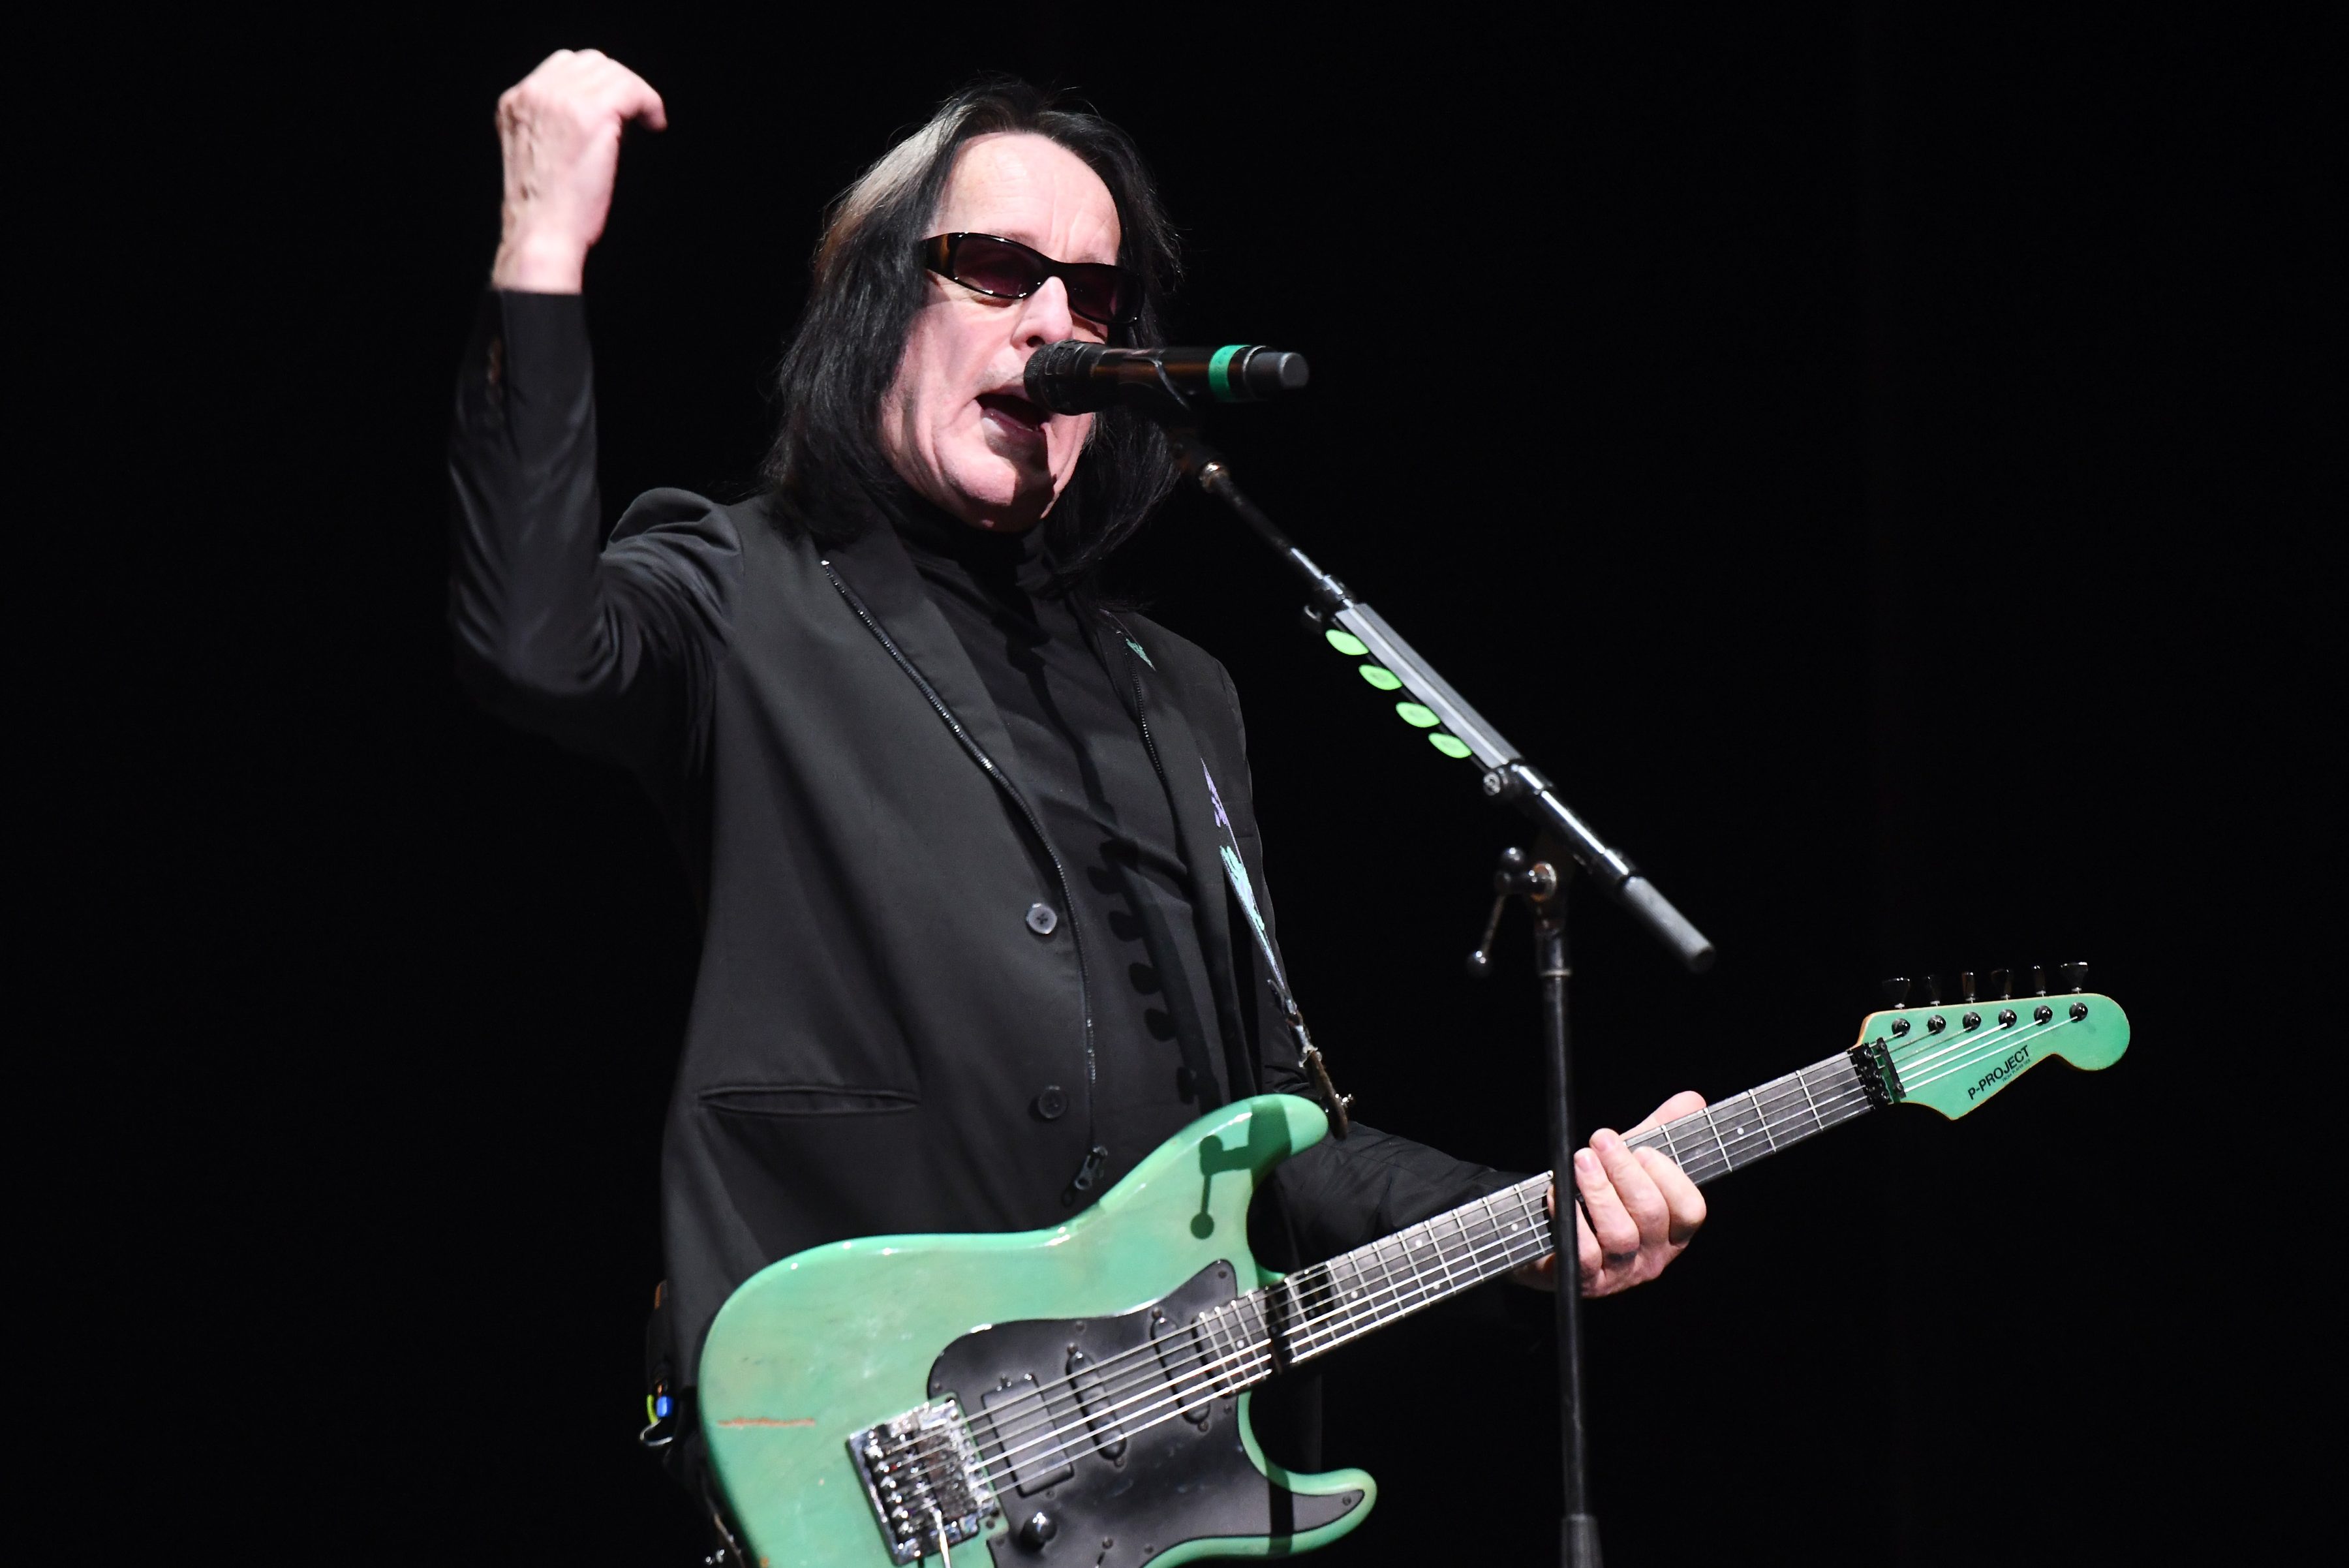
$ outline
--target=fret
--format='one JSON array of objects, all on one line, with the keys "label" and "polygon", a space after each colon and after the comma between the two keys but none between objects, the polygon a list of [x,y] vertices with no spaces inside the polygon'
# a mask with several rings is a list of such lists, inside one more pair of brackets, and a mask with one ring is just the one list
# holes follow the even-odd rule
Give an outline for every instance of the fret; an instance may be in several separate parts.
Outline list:
[{"label": "fret", "polygon": [[1211,1376],[1219,1381],[1227,1391],[1237,1389],[1247,1370],[1248,1355],[1239,1341],[1237,1330],[1237,1309],[1242,1303],[1236,1302],[1217,1309],[1211,1314],[1207,1335]]},{"label": "fret", "polygon": [[1237,1299],[1231,1304],[1233,1309],[1227,1327],[1237,1353],[1245,1357],[1268,1345],[1270,1337],[1262,1308],[1263,1291],[1259,1289]]},{"label": "fret", "polygon": [[1204,1373],[1211,1381],[1226,1380],[1237,1364],[1224,1348],[1228,1334],[1221,1334],[1229,1303],[1202,1314],[1198,1321],[1197,1329],[1202,1349]]},{"label": "fret", "polygon": [[[1547,1180],[1537,1177],[1532,1181],[1522,1185],[1516,1189],[1528,1225],[1536,1230],[1545,1243],[1545,1251],[1555,1250],[1555,1232],[1559,1220],[1571,1225],[1571,1198],[1568,1199],[1568,1212],[1555,1219],[1549,1214],[1546,1197]],[[1545,1191],[1537,1196],[1536,1188],[1543,1188]]]},{"label": "fret", "polygon": [[1447,1245],[1439,1227],[1440,1216],[1423,1222],[1417,1228],[1423,1237],[1424,1246],[1413,1283],[1419,1293],[1413,1306],[1425,1304],[1451,1293],[1454,1287]]},{"label": "fret", "polygon": [[1834,1106],[1829,1126],[1865,1113],[1871,1106],[1861,1087],[1857,1071],[1847,1057],[1840,1054],[1813,1065],[1808,1071],[1823,1073],[1832,1085]]},{"label": "fret", "polygon": [[1397,1278],[1394,1266],[1397,1259],[1402,1257],[1404,1249],[1391,1236],[1374,1244],[1371,1250],[1382,1274],[1381,1294],[1392,1297],[1397,1288]]},{"label": "fret", "polygon": [[1781,1146],[1802,1140],[1811,1133],[1808,1106],[1789,1077],[1781,1077],[1769,1085],[1773,1137]]},{"label": "fret", "polygon": [[1402,1232],[1392,1251],[1389,1271],[1389,1287],[1380,1311],[1395,1316],[1408,1311],[1412,1293],[1419,1288],[1421,1282],[1421,1259],[1416,1247],[1417,1234],[1416,1228]]},{"label": "fret", "polygon": [[1443,1227],[1443,1220],[1447,1217],[1439,1215],[1424,1222],[1433,1257],[1434,1267],[1441,1274],[1440,1281],[1433,1274],[1423,1276],[1423,1289],[1430,1291],[1439,1291],[1447,1296],[1457,1289],[1454,1269],[1454,1241],[1446,1239]]},{"label": "fret", "polygon": [[[1554,1226],[1544,1201],[1548,1179],[1536,1178],[1464,1205],[1293,1277],[1296,1322],[1289,1326],[1299,1360],[1554,1251]],[[1743,1167],[1869,1108],[1847,1060],[1839,1055],[1626,1140],[1636,1147],[1661,1147],[1699,1182]],[[1682,1123],[1699,1122],[1711,1147],[1682,1143]]]},{"label": "fret", "polygon": [[1333,1282],[1329,1263],[1325,1262],[1302,1272],[1307,1282],[1308,1295],[1303,1304],[1303,1314],[1309,1322],[1319,1316],[1325,1316],[1333,1299]]},{"label": "fret", "polygon": [[1335,1303],[1342,1304],[1359,1298],[1362,1289],[1360,1265],[1350,1254],[1330,1260],[1326,1265],[1332,1281],[1332,1296]]},{"label": "fret", "polygon": [[1728,1169],[1733,1170],[1761,1156],[1744,1152],[1752,1140],[1752,1134],[1745,1124],[1749,1119],[1757,1124],[1760,1120],[1759,1107],[1750,1093],[1740,1096],[1733,1096],[1713,1107],[1716,1139],[1719,1140],[1718,1116],[1724,1111],[1733,1112],[1735,1099],[1742,1096],[1748,1101],[1749,1113],[1748,1116],[1734,1116],[1731,1134],[1738,1139],[1739,1152],[1732,1153],[1724,1144],[1723,1150]]},{"label": "fret", "polygon": [[1461,1262],[1470,1266],[1473,1283],[1474,1249],[1469,1243],[1464,1225],[1459,1218],[1461,1211],[1456,1209],[1447,1216],[1440,1216],[1428,1222],[1436,1242],[1439,1266],[1444,1270],[1446,1294],[1458,1288],[1453,1267],[1452,1244],[1444,1241],[1439,1227],[1443,1218],[1451,1218],[1454,1223],[1454,1241],[1460,1244]]},{"label": "fret", "polygon": [[1550,1250],[1547,1235],[1548,1219],[1533,1201],[1528,1189],[1532,1184],[1523,1184],[1510,1192],[1518,1201],[1520,1213],[1511,1226],[1512,1235],[1511,1249],[1516,1262],[1521,1264],[1545,1254]]},{"label": "fret", "polygon": [[1482,1196],[1476,1200],[1487,1225],[1499,1243],[1504,1258],[1513,1258],[1520,1244],[1521,1239],[1515,1232],[1514,1229],[1506,1223],[1493,1206],[1492,1194],[1488,1193]]},{"label": "fret", "polygon": [[1775,1153],[1777,1147],[1776,1139],[1771,1127],[1771,1115],[1762,1105],[1755,1091],[1749,1090],[1745,1097],[1753,1107],[1767,1147],[1764,1153]]},{"label": "fret", "polygon": [[1469,1273],[1480,1280],[1489,1278],[1495,1237],[1483,1210],[1480,1198],[1452,1211],[1464,1248],[1463,1261]]},{"label": "fret", "polygon": [[1251,1325],[1261,1322],[1261,1302],[1265,1292],[1258,1290],[1235,1299],[1209,1314],[1221,1333],[1225,1348],[1212,1356],[1209,1376],[1221,1379],[1228,1391],[1236,1392],[1269,1375],[1268,1355],[1262,1354],[1269,1337]]},{"label": "fret", "polygon": [[1734,1168],[1734,1163],[1730,1158],[1711,1107],[1696,1114],[1704,1119],[1708,1130],[1713,1136],[1723,1167],[1723,1173]]},{"label": "fret", "polygon": [[1801,1090],[1814,1124],[1813,1132],[1824,1131],[1826,1125],[1820,1115],[1815,1099],[1812,1096],[1807,1082],[1807,1070],[1795,1072],[1792,1076],[1795,1084]]},{"label": "fret", "polygon": [[1275,1299],[1280,1310],[1277,1328],[1277,1336],[1281,1339],[1293,1341],[1301,1331],[1307,1317],[1300,1282],[1309,1271],[1299,1271],[1278,1283]]},{"label": "fret", "polygon": [[1422,1300],[1425,1299],[1425,1281],[1428,1269],[1428,1253],[1433,1245],[1433,1240],[1425,1224],[1421,1223],[1402,1233],[1410,1239],[1405,1254],[1408,1271],[1404,1283],[1406,1289],[1419,1291]]},{"label": "fret", "polygon": [[[1538,1175],[1287,1277],[1216,1310],[1206,1345],[1216,1350],[1215,1333],[1224,1335],[1216,1358],[1235,1388],[1258,1382],[1280,1365],[1309,1359],[1370,1330],[1555,1251],[1557,1225],[1545,1202],[1551,1178]],[[1873,1108],[1850,1058],[1839,1054],[1624,1140],[1635,1147],[1660,1147],[1699,1184],[1749,1164]],[[1680,1127],[1700,1122],[1712,1145],[1680,1143]],[[1740,1096],[1747,1103],[1725,1135],[1719,1118]]]}]

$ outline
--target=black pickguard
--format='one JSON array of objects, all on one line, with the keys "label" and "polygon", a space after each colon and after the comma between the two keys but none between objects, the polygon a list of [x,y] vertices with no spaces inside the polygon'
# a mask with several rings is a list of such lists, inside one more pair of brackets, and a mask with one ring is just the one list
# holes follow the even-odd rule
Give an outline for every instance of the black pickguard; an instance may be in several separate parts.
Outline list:
[{"label": "black pickguard", "polygon": [[[1342,1518],[1364,1500],[1360,1490],[1317,1497],[1293,1493],[1260,1474],[1242,1446],[1237,1396],[1216,1397],[1198,1411],[1130,1431],[1111,1426],[1104,1400],[1091,1397],[1081,1370],[1160,1340],[1162,1352],[1142,1358],[1161,1366],[1193,1353],[1187,1329],[1199,1312],[1233,1299],[1235,1288],[1230,1264],[1208,1266],[1155,1304],[1116,1317],[1003,1323],[955,1340],[930,1370],[929,1397],[955,1395],[983,1445],[990,1441],[987,1398],[1064,1383],[1075,1373],[1079,1385],[1060,1400],[1069,1421],[1093,1417],[1092,1431],[1071,1438],[1076,1458],[1038,1452],[998,1493],[1009,1530],[988,1540],[998,1568],[1135,1568],[1182,1542],[1216,1536],[1288,1536]],[[1038,1511],[1049,1515],[1057,1530],[1040,1547],[1023,1542],[1022,1527]]]}]

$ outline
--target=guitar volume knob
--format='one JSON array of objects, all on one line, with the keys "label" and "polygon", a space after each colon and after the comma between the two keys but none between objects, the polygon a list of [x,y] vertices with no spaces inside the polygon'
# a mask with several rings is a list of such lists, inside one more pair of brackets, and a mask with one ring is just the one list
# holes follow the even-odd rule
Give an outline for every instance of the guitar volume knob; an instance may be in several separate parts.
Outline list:
[{"label": "guitar volume knob", "polygon": [[1021,1545],[1030,1551],[1040,1551],[1057,1536],[1059,1528],[1056,1521],[1047,1512],[1040,1511],[1031,1515],[1020,1527],[1018,1536]]}]

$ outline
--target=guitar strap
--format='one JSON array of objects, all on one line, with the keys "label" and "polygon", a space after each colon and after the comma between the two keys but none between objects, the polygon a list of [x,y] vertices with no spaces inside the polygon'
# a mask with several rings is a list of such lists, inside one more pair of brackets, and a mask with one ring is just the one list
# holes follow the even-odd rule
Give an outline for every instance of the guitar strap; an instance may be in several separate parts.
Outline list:
[{"label": "guitar strap", "polygon": [[[1272,991],[1285,1023],[1299,1050],[1299,1064],[1309,1078],[1312,1093],[1329,1116],[1334,1137],[1343,1140],[1350,1132],[1350,1108],[1353,1096],[1339,1094],[1323,1058],[1314,1044],[1286,977],[1285,969],[1268,931],[1250,877],[1212,771],[1202,756],[1200,764],[1221,840],[1217,847],[1227,882],[1239,903],[1265,961],[1265,979]],[[1156,669],[1143,645],[1116,616],[1102,609],[1099,619],[1116,632],[1140,666]],[[1134,670],[1133,711],[1138,722],[1143,718],[1143,686],[1140,669]],[[1091,617],[1081,618],[1089,639],[1094,635]],[[1107,662],[1098,641],[1094,651]]]},{"label": "guitar strap", "polygon": [[1264,922],[1248,871],[1212,774],[1202,758],[1202,769],[1222,840],[1218,847],[1226,876],[1243,910],[1266,963],[1265,976],[1299,1053],[1299,1060],[1330,1118],[1334,1135],[1342,1140],[1351,1131],[1348,1112],[1353,1097],[1338,1093],[1320,1052],[1315,1044],[1285,975],[1284,968]]}]

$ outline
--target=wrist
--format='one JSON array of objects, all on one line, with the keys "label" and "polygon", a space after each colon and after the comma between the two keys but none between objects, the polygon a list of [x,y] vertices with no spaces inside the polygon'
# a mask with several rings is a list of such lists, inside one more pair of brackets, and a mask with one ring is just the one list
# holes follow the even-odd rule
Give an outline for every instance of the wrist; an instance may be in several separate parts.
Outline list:
[{"label": "wrist", "polygon": [[546,294],[575,294],[582,293],[586,246],[569,237],[528,229],[510,223],[493,262],[491,285],[497,289]]}]

